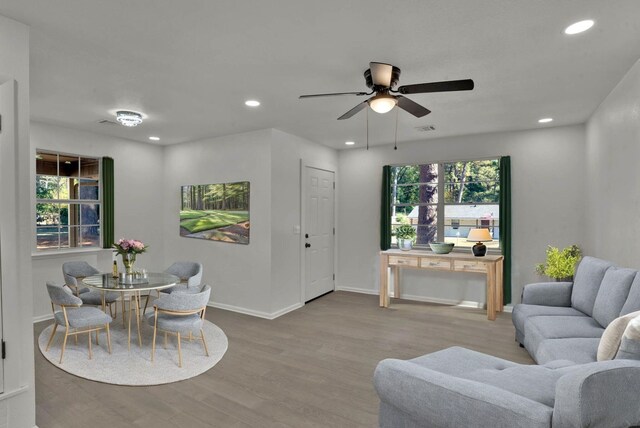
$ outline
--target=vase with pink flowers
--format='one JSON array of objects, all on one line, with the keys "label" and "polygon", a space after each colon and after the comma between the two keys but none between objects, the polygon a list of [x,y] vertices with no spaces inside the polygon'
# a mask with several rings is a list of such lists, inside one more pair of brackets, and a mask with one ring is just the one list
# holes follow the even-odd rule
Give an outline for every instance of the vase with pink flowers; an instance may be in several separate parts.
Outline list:
[{"label": "vase with pink flowers", "polygon": [[122,255],[123,263],[125,267],[127,274],[133,274],[133,267],[136,260],[137,255],[145,252],[148,247],[142,242],[138,240],[130,239],[126,239],[122,238],[112,245],[114,249],[117,254]]}]

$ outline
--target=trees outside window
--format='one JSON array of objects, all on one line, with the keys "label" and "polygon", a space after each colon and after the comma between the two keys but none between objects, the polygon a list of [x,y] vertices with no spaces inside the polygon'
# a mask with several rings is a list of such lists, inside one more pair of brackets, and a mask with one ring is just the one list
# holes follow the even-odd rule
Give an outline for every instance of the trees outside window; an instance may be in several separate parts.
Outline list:
[{"label": "trees outside window", "polygon": [[[410,224],[417,230],[416,246],[426,246],[431,242],[453,242],[459,247],[471,247],[474,243],[466,240],[470,228],[489,228],[494,241],[485,244],[490,248],[499,248],[499,159],[491,159],[395,166],[391,168],[391,217],[392,231],[401,224]],[[392,235],[392,245],[396,240]]]},{"label": "trees outside window", "polygon": [[36,154],[36,208],[36,248],[40,250],[61,249],[79,247],[100,247],[100,210],[101,206],[100,175],[100,159],[75,155],[56,153],[38,150]]}]

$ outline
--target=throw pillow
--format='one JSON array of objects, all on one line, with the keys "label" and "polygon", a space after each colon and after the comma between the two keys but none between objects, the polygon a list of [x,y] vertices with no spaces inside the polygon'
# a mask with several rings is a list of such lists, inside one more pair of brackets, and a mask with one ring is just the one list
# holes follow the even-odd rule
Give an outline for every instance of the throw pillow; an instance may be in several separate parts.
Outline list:
[{"label": "throw pillow", "polygon": [[640,315],[640,310],[617,318],[610,323],[606,328],[599,343],[597,354],[597,361],[612,360],[616,355],[620,346],[622,336],[629,322]]},{"label": "throw pillow", "polygon": [[640,360],[640,317],[637,317],[630,321],[623,334],[621,344],[615,358],[618,359],[627,359]]}]

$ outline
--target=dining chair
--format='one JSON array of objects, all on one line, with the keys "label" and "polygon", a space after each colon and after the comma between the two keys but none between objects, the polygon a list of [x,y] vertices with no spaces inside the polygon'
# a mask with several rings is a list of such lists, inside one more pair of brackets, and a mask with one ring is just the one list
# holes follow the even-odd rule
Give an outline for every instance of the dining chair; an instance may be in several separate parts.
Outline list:
[{"label": "dining chair", "polygon": [[[86,333],[88,336],[88,343],[89,359],[92,359],[92,332],[96,331],[96,345],[99,345],[99,331],[105,328],[107,337],[108,350],[111,355],[111,342],[109,326],[113,319],[109,315],[97,308],[93,307],[83,307],[83,302],[79,297],[75,296],[70,288],[51,282],[47,282],[46,285],[48,293],[50,297],[54,316],[54,325],[45,352],[48,352],[56,332],[59,325],[65,328],[64,336],[59,364],[62,364],[65,349],[68,336],[73,335],[77,340],[77,336]],[[56,306],[60,306],[61,310],[56,311]]]},{"label": "dining chair", "polygon": [[[180,278],[180,284],[157,292],[157,297],[160,297],[160,293],[170,294],[177,291],[195,292],[199,292],[202,280],[203,271],[203,267],[201,263],[195,262],[184,261],[180,262],[175,262],[163,272],[174,275]],[[149,294],[147,294],[144,308],[142,312],[145,315],[149,300]]]},{"label": "dining chair", "polygon": [[[63,263],[62,269],[66,285],[73,291],[75,295],[81,299],[83,304],[94,306],[102,306],[103,302],[103,292],[79,286],[79,281],[86,277],[101,273],[85,261],[72,261]],[[104,301],[105,305],[109,307],[110,314],[117,318],[117,305],[113,305],[122,294],[118,292],[105,292]],[[124,298],[122,306],[123,314],[123,324],[124,322]]]},{"label": "dining chair", "polygon": [[[181,336],[188,334],[189,339],[193,338],[200,339],[203,345],[206,356],[209,356],[208,350],[203,330],[203,325],[207,304],[209,300],[211,289],[208,285],[203,285],[197,293],[187,292],[175,292],[171,294],[162,296],[154,302],[154,312],[146,316],[148,324],[154,327],[152,346],[151,361],[154,361],[157,331],[161,331],[165,333],[164,342],[165,349],[167,345],[167,334],[173,334],[177,336],[177,345],[179,360],[179,367],[182,367]],[[199,331],[200,337],[193,335]]]}]

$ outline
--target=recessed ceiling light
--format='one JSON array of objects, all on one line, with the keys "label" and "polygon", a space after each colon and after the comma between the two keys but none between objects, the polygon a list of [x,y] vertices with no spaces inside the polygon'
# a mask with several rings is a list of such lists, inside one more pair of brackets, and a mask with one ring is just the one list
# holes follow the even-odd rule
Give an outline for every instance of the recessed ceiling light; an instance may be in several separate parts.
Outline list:
[{"label": "recessed ceiling light", "polygon": [[121,110],[116,112],[116,118],[118,122],[125,126],[130,127],[134,127],[142,123],[143,117],[141,113],[130,111]]},{"label": "recessed ceiling light", "polygon": [[589,29],[594,25],[594,21],[592,20],[583,20],[570,25],[564,30],[565,34],[570,35],[578,34],[588,30]]},{"label": "recessed ceiling light", "polygon": [[537,121],[540,123],[548,123],[553,121],[553,118],[542,118]]},{"label": "recessed ceiling light", "polygon": [[260,106],[260,102],[256,100],[247,100],[246,102],[245,100],[245,105],[249,106],[250,107],[255,107]]},{"label": "recessed ceiling light", "polygon": [[355,142],[353,141],[347,141],[346,140],[345,145],[355,145]]},{"label": "recessed ceiling light", "polygon": [[155,141],[159,141],[160,139],[159,137],[155,136],[151,136],[150,135],[149,140]]}]

